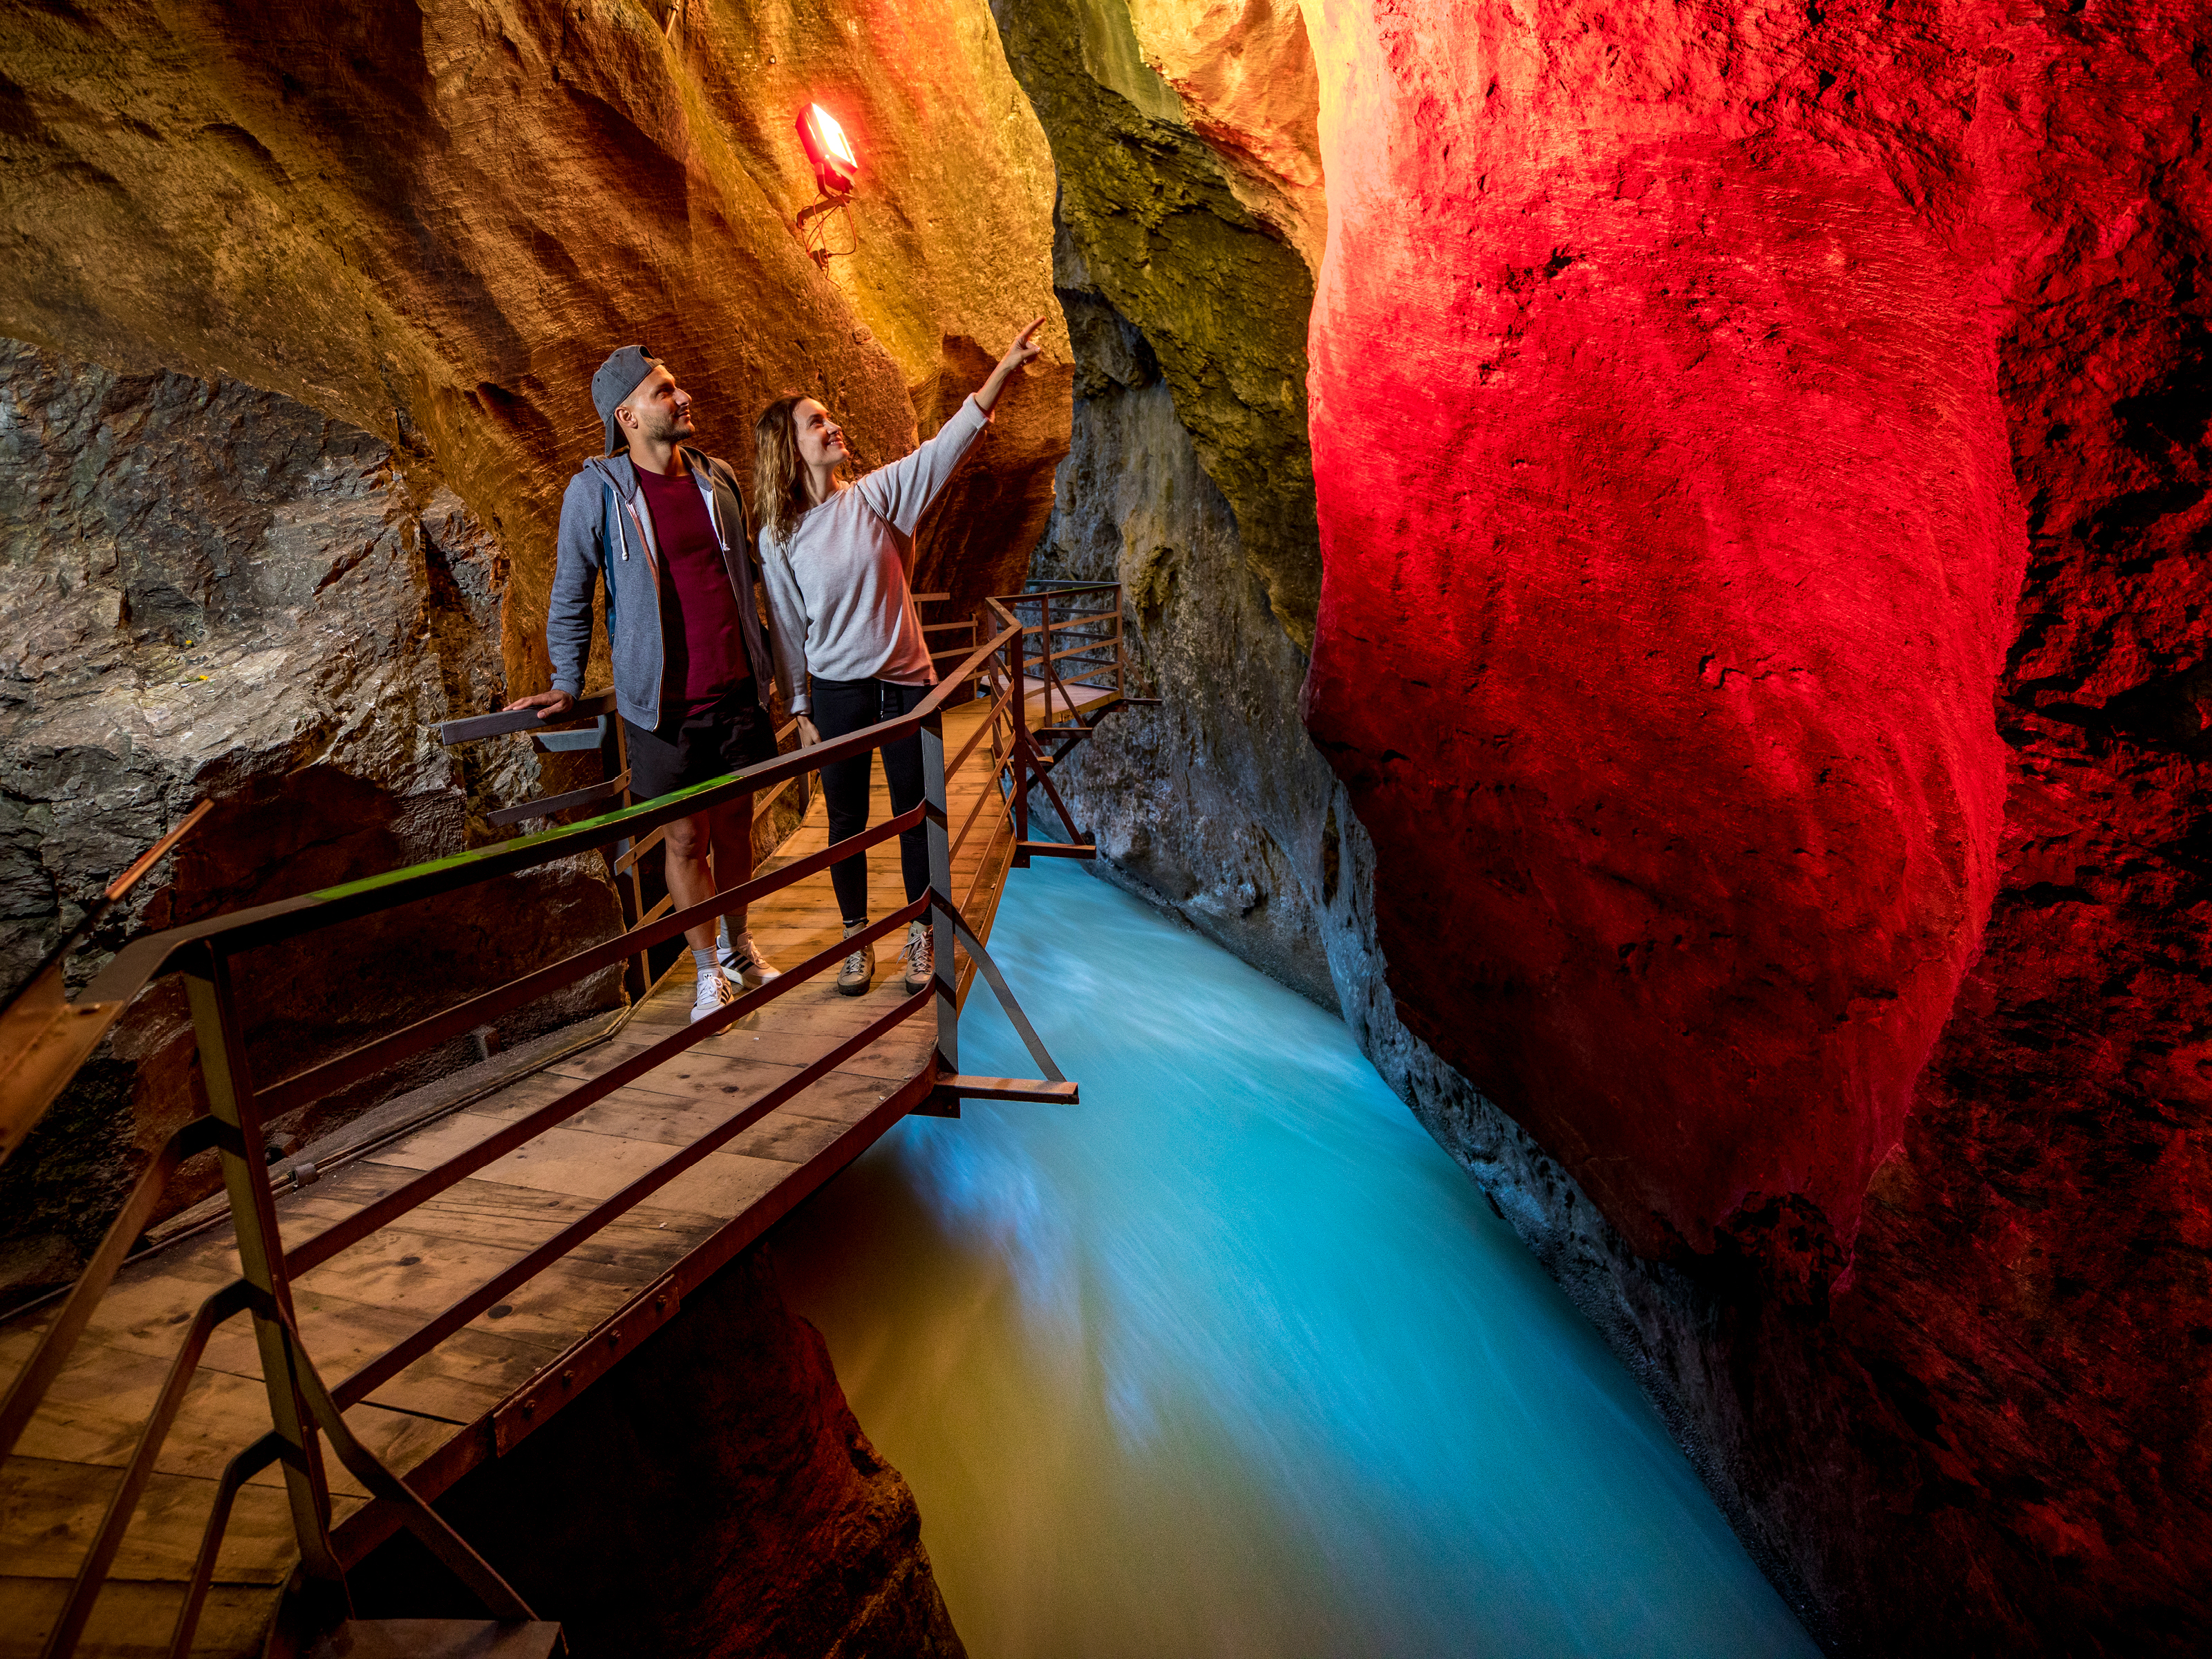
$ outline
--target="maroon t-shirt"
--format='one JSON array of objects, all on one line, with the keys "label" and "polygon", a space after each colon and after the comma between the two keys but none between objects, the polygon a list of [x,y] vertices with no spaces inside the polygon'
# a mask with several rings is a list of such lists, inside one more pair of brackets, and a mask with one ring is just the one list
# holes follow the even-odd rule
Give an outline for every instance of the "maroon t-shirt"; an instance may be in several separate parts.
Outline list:
[{"label": "maroon t-shirt", "polygon": [[649,512],[662,571],[661,598],[665,664],[662,696],[664,706],[681,702],[693,708],[739,686],[751,678],[735,595],[707,507],[694,476],[664,476],[635,468]]}]

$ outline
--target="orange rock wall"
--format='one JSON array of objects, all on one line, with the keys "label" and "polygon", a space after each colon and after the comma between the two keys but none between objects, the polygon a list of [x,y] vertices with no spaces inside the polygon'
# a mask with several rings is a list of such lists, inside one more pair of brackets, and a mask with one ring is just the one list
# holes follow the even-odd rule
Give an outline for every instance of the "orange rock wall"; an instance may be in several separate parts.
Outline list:
[{"label": "orange rock wall", "polygon": [[[1045,356],[1002,401],[995,427],[918,537],[917,586],[953,593],[952,615],[1022,579],[1067,440],[1068,356],[1049,284],[1053,167],[1040,131],[976,0],[860,3],[823,15],[708,1],[296,7],[186,3],[21,12],[0,25],[0,336],[5,353],[9,545],[0,598],[0,964],[27,968],[135,852],[204,796],[224,803],[201,848],[141,889],[103,936],[449,851],[486,833],[482,811],[563,782],[568,760],[538,768],[516,743],[441,751],[427,724],[544,684],[544,614],[562,489],[601,441],[587,380],[612,346],[643,340],[694,394],[702,444],[749,473],[752,417],[787,389],[819,395],[844,419],[865,461],[893,459],[948,416],[1024,322],[1049,316]],[[325,951],[342,978],[297,984],[268,1035],[279,1072],[358,1041],[364,1028],[511,972],[511,952],[570,949],[612,925],[611,893],[580,867],[556,904],[526,903],[539,929],[445,915],[446,976],[434,987],[351,941]],[[113,1146],[95,1181],[64,1159],[58,1188],[81,1196],[12,1243],[0,1227],[0,1285],[65,1273],[147,1138],[191,1105],[174,1021],[146,1009],[126,1037],[145,1053],[70,1117],[72,1144]],[[817,191],[793,124],[817,100],[839,114],[863,158],[860,191],[823,239],[847,253],[817,264],[794,227]],[[279,1127],[288,1145],[366,1103]],[[331,838],[332,802],[358,834]]]},{"label": "orange rock wall", "polygon": [[[0,332],[131,370],[167,367],[264,386],[384,437],[441,475],[503,541],[511,566],[504,653],[518,686],[543,675],[542,618],[560,491],[576,458],[597,447],[588,375],[613,345],[642,339],[696,396],[702,443],[746,468],[752,416],[786,389],[813,392],[845,417],[864,458],[893,459],[939,419],[940,373],[975,374],[1029,317],[1049,313],[1050,158],[979,4],[873,1],[813,17],[775,6],[606,0],[497,6],[454,2],[420,6],[153,5],[18,17],[0,43],[11,112],[0,141],[0,216],[10,240]],[[988,447],[988,527],[939,514],[962,555],[923,564],[976,594],[1018,577],[1050,505],[1050,469],[1066,446],[1065,333],[1056,331]],[[832,107],[859,144],[858,251],[817,270],[790,228],[817,192],[792,123],[810,100]]]}]

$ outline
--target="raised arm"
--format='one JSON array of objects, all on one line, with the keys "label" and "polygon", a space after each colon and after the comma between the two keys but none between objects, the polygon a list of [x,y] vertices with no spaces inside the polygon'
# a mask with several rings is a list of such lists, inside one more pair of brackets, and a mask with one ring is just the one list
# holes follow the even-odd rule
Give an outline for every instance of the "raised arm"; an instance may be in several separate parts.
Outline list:
[{"label": "raised arm", "polygon": [[868,505],[904,535],[910,535],[924,512],[942,489],[988,422],[991,411],[1012,374],[1040,354],[1035,337],[1045,319],[1040,317],[1023,330],[978,392],[963,404],[933,436],[902,459],[864,476],[856,484]]}]

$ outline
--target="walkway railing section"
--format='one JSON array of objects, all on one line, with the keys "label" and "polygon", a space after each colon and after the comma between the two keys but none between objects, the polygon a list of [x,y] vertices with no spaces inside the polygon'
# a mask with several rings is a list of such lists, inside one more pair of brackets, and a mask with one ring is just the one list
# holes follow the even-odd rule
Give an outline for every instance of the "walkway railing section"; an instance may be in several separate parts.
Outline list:
[{"label": "walkway railing section", "polygon": [[[151,1162],[0,1404],[0,1458],[15,1447],[183,1159],[210,1147],[218,1152],[243,1273],[204,1301],[191,1321],[43,1652],[56,1658],[73,1652],[211,1335],[225,1320],[250,1316],[260,1357],[271,1429],[232,1459],[222,1476],[167,1651],[180,1657],[190,1650],[234,1501],[244,1483],[272,1462],[281,1464],[308,1594],[337,1603],[343,1568],[334,1544],[322,1443],[500,1618],[532,1617],[518,1594],[348,1428],[343,1413],[653,1193],[909,1018],[934,1012],[933,1096],[1073,1101],[1077,1092],[1054,1066],[951,893],[952,863],[971,836],[1014,813],[1017,854],[1079,849],[1025,839],[1027,786],[1042,783],[1074,839],[1074,825],[1048,779],[1053,763],[1030,731],[1030,678],[1042,682],[1048,738],[1071,743],[1125,696],[1117,589],[1097,587],[987,600],[989,637],[974,644],[914,713],[685,791],[523,838],[157,933],[125,945],[74,1000],[62,996],[63,950],[0,1012],[0,1156],[17,1145],[132,999],[159,973],[183,973],[210,1109],[177,1131]],[[929,893],[584,1083],[308,1238],[283,1238],[262,1154],[265,1119],[354,1084],[617,963],[639,995],[648,950],[921,823],[928,830]],[[326,1384],[301,1340],[291,1297],[293,1281],[608,1095],[837,966],[849,951],[927,915],[936,929],[935,981],[828,1050],[347,1376]],[[320,1063],[264,1081],[270,1055],[250,1054],[243,1036],[232,965],[248,952],[593,849],[603,850],[629,885],[629,925],[620,934]],[[909,811],[690,908],[637,908],[636,865],[669,822],[750,793],[757,804],[823,764],[918,734],[923,748],[926,799]],[[973,1079],[959,1073],[956,939],[997,996],[1042,1075],[1037,1079]],[[628,778],[617,748],[605,782],[511,810],[509,819],[548,815],[620,796]],[[447,723],[448,741],[544,729],[526,710]],[[592,744],[620,733],[609,696],[580,702],[568,720]],[[991,705],[957,754],[946,753],[945,708],[981,696]],[[961,823],[951,822],[949,781],[971,764],[992,773]]]},{"label": "walkway railing section", "polygon": [[[1115,709],[1157,707],[1159,698],[1130,696],[1128,653],[1121,637],[1121,587],[1119,582],[1042,584],[989,603],[1020,624],[1024,643],[1013,686],[1022,708],[1009,764],[1014,790],[1014,868],[1027,869],[1031,857],[1097,858],[1097,844],[1075,826],[1075,817],[1052,783],[1052,770]],[[1066,841],[1035,841],[1030,837],[1030,791],[1041,788],[1067,834]],[[1030,724],[1033,706],[1038,723]]]},{"label": "walkway railing section", "polygon": [[[495,714],[445,721],[437,727],[441,743],[447,745],[526,732],[540,749],[555,753],[595,750],[602,757],[602,781],[495,810],[485,815],[489,823],[500,826],[544,818],[613,799],[631,805],[626,730],[616,710],[614,693],[607,691],[579,700],[555,722],[538,721],[534,714]],[[635,837],[618,837],[605,849],[625,928],[655,921],[667,914],[672,901],[664,896],[655,906],[646,904],[642,866],[665,839],[665,823]],[[750,815],[756,825],[775,810],[780,799],[795,787],[805,799],[808,773],[800,771],[755,792]],[[641,948],[624,963],[623,985],[633,1000],[642,1000],[654,978],[647,951]],[[776,739],[780,750],[796,736],[797,722],[791,720],[777,730]]]}]

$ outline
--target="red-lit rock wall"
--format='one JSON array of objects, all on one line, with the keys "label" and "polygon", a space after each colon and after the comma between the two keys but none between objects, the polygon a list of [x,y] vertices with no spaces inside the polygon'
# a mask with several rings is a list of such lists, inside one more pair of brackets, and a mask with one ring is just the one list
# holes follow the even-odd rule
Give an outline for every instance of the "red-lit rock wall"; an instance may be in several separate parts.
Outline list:
[{"label": "red-lit rock wall", "polygon": [[1641,1252],[1740,1283],[1695,1407],[1818,1597],[1884,1652],[1986,1639],[2117,1652],[2201,1638],[2211,1576],[2212,1083],[2208,1083],[2204,577],[2212,562],[2203,260],[2212,198],[2201,132],[2212,21],[2198,4],[1640,6],[1319,3],[1306,9],[1319,64],[1330,240],[1311,326],[1311,428],[1325,567],[1307,717],[1374,841],[1376,928],[1406,1024],[1533,1132]]},{"label": "red-lit rock wall", "polygon": [[[1342,761],[1380,854],[1382,936],[1423,1036],[1489,1076],[1644,1249],[1705,1248],[1743,1211],[1801,1195],[1848,1242],[1868,1175],[1895,1140],[1912,1083],[1948,1010],[1992,894],[2004,763],[1989,702],[2027,549],[1996,385],[1997,329],[1983,247],[1901,201],[1877,154],[1845,151],[1730,111],[1756,88],[1657,52],[1664,31],[1599,31],[1574,63],[1547,64],[1535,39],[1475,9],[1395,85],[1355,82],[1329,159],[1340,229],[1312,329],[1328,592],[1310,697],[1311,729]],[[1429,926],[1440,902],[1461,926]]]}]

